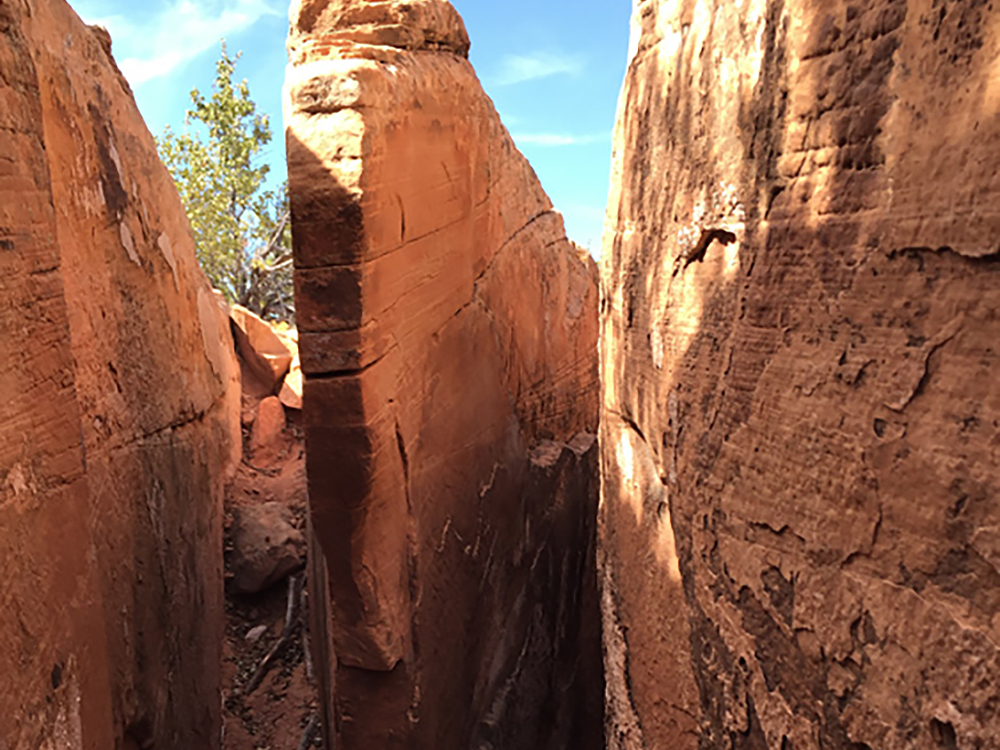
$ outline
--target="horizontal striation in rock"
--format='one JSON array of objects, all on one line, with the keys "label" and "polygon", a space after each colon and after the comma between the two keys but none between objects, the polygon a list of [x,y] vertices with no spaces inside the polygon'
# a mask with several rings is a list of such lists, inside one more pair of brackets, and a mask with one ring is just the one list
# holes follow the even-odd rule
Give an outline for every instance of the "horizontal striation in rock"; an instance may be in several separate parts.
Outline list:
[{"label": "horizontal striation in rock", "polygon": [[[499,747],[562,747],[579,736],[599,744],[601,688],[593,538],[597,479],[590,448],[564,453],[554,477],[534,479],[532,452],[546,440],[566,445],[597,428],[597,282],[594,262],[565,238],[562,221],[508,135],[464,55],[468,45],[462,21],[447,2],[425,0],[417,3],[303,2],[293,7],[285,110],[292,212],[312,522],[328,566],[337,672],[336,712],[343,746],[458,747],[478,737]],[[568,691],[561,712],[536,711],[560,690]]]}]

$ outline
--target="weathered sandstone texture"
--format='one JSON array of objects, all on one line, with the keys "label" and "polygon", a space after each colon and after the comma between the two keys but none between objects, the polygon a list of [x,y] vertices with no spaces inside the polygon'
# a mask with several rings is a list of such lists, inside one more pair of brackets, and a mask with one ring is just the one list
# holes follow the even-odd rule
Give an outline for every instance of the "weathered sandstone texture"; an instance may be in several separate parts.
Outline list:
[{"label": "weathered sandstone texture", "polygon": [[337,663],[335,705],[329,709],[344,748],[583,748],[603,746],[599,622],[594,551],[597,451],[597,289],[595,264],[566,240],[562,224],[526,161],[516,150],[466,58],[469,41],[459,15],[444,1],[309,0],[293,4],[285,112],[296,268],[296,290],[312,523],[327,566],[331,613],[327,619]]},{"label": "weathered sandstone texture", "polygon": [[107,33],[87,28],[62,0],[0,1],[0,571],[0,747],[11,750],[48,749],[216,748],[219,740],[219,673],[222,613],[222,483],[239,455],[239,387],[228,322],[196,264],[185,213],[126,86],[110,57]]},{"label": "weathered sandstone texture", "polygon": [[634,50],[623,93],[602,272],[602,463],[601,553],[610,748],[692,748],[908,750],[1000,747],[1000,254],[1000,13],[984,1],[650,0],[637,5]]}]

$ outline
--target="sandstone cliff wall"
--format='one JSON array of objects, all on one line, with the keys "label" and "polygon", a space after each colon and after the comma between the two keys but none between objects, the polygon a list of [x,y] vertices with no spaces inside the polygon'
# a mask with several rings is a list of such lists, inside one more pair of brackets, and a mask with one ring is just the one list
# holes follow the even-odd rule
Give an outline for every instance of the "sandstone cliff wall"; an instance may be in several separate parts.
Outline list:
[{"label": "sandstone cliff wall", "polygon": [[1000,553],[1000,480],[1000,317],[1000,184],[995,167],[1000,156],[1000,15],[986,2],[753,0],[747,2],[647,0],[636,5],[634,44],[616,137],[615,173],[603,259],[602,551],[611,748],[1000,748]]},{"label": "sandstone cliff wall", "polygon": [[328,620],[337,662],[335,706],[330,707],[343,747],[601,747],[601,682],[593,544],[596,507],[596,449],[590,436],[597,429],[597,282],[594,263],[565,239],[562,222],[504,128],[466,58],[469,42],[462,21],[448,2],[305,1],[293,3],[285,113],[292,208],[312,523],[328,567],[331,612]]},{"label": "sandstone cliff wall", "polygon": [[239,455],[238,377],[228,325],[196,263],[185,214],[126,85],[110,57],[107,33],[86,27],[62,0],[0,3],[0,391],[0,613],[0,748],[210,748],[218,746],[222,594],[221,505],[224,476]]}]

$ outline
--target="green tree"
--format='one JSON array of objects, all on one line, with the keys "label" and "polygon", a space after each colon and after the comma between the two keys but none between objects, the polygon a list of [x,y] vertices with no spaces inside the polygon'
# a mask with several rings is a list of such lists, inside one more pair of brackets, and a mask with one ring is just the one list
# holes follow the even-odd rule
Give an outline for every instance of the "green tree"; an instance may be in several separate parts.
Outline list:
[{"label": "green tree", "polygon": [[[230,301],[240,304],[265,318],[287,320],[294,316],[287,183],[277,191],[264,189],[269,167],[263,160],[263,150],[272,139],[268,115],[258,113],[246,80],[234,84],[233,75],[241,53],[230,58],[223,40],[211,98],[207,100],[196,87],[191,93],[192,108],[187,111],[184,132],[177,134],[167,127],[157,144],[160,156],[175,180],[192,226],[199,262],[212,284],[223,292]],[[191,123],[200,123],[202,133],[192,132]]]}]

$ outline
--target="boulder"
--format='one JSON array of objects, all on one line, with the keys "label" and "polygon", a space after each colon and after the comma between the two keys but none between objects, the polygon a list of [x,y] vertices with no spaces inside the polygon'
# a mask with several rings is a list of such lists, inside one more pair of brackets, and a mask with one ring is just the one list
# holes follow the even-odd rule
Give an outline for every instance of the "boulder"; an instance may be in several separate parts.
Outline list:
[{"label": "boulder", "polygon": [[293,359],[288,372],[285,377],[279,394],[279,398],[282,404],[290,409],[301,410],[303,407],[303,377],[299,355],[297,353]]},{"label": "boulder", "polygon": [[231,534],[233,547],[228,564],[233,575],[230,586],[235,594],[253,594],[268,588],[305,565],[306,543],[302,533],[294,527],[294,518],[290,508],[280,503],[272,502],[258,505],[241,506],[234,510]]},{"label": "boulder", "polygon": [[251,449],[255,454],[264,451],[274,451],[280,444],[281,438],[286,425],[286,420],[284,407],[278,397],[272,396],[260,401],[253,423],[251,435]]},{"label": "boulder", "polygon": [[1000,748],[1000,584],[991,539],[1000,519],[1000,353],[1000,185],[995,166],[1000,158],[997,76],[1000,31],[995,12],[982,3],[778,0],[756,2],[647,0],[636,6],[634,45],[615,136],[613,180],[602,260],[602,571],[610,748]]},{"label": "boulder", "polygon": [[260,395],[276,393],[292,361],[293,355],[282,339],[268,323],[252,312],[239,305],[232,305],[230,314],[234,324],[233,332],[236,340],[236,345],[245,369],[250,376],[246,379],[255,381],[249,388],[256,387],[260,389]]},{"label": "boulder", "polygon": [[[518,152],[466,58],[469,40],[456,10],[444,1],[306,0],[293,4],[285,107],[301,365],[305,376],[305,428],[311,516],[328,575],[331,616],[320,619],[318,673],[325,682],[327,728],[339,728],[338,747],[473,747],[602,748],[602,695],[599,644],[579,634],[597,632],[598,616],[594,559],[596,460],[561,460],[551,476],[533,468],[532,450],[545,440],[564,445],[597,427],[597,280],[594,262],[566,239],[563,224],[524,157]],[[331,666],[320,661],[331,637],[337,661]]]},{"label": "boulder", "polygon": [[284,405],[289,409],[302,410],[303,378],[298,343],[298,332],[295,328],[277,332],[293,356],[289,369],[285,377],[278,395]]}]

